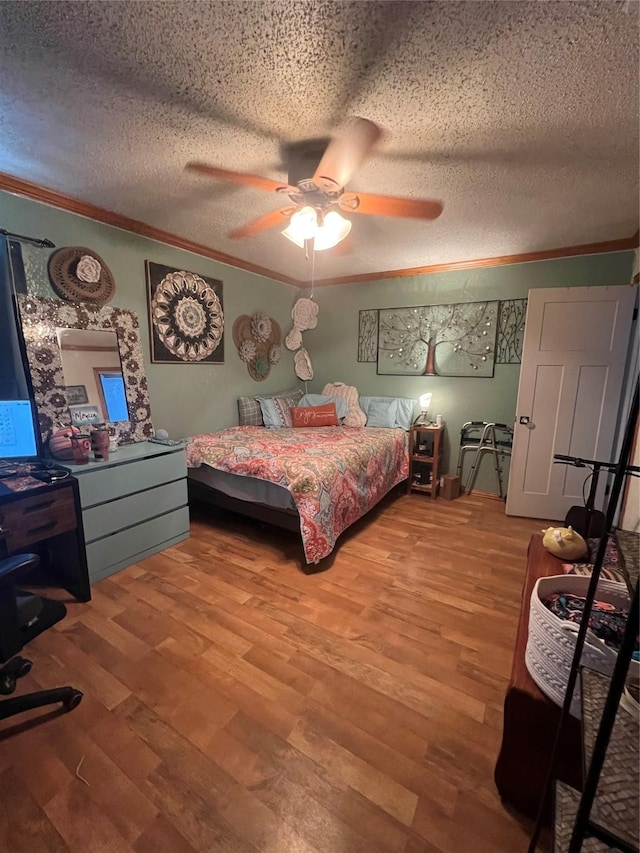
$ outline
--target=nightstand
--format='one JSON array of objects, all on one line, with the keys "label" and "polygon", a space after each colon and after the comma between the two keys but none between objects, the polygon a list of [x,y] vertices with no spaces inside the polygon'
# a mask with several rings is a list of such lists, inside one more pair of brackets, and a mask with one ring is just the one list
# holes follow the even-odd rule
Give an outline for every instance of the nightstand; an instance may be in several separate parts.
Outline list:
[{"label": "nightstand", "polygon": [[409,474],[407,482],[407,493],[414,491],[428,493],[432,498],[436,498],[438,493],[444,441],[444,426],[439,427],[435,425],[416,425],[412,426],[409,439]]}]

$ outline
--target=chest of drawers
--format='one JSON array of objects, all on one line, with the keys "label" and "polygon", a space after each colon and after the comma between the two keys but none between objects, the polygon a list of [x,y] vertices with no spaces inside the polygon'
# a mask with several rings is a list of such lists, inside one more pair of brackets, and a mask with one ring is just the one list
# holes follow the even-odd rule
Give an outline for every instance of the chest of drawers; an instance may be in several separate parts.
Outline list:
[{"label": "chest of drawers", "polygon": [[119,448],[108,460],[69,466],[78,481],[90,582],[95,582],[188,537],[189,533],[185,452],[182,447],[171,447],[143,442]]}]

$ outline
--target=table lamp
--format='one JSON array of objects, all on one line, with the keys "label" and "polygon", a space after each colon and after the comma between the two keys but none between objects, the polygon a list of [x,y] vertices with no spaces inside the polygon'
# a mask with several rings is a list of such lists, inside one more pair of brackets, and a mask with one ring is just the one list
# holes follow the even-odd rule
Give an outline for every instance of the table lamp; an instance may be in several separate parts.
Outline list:
[{"label": "table lamp", "polygon": [[425,425],[428,424],[427,413],[428,415],[428,410],[431,404],[432,397],[432,393],[424,393],[419,398],[419,402],[421,410],[421,413],[416,421],[417,424]]}]

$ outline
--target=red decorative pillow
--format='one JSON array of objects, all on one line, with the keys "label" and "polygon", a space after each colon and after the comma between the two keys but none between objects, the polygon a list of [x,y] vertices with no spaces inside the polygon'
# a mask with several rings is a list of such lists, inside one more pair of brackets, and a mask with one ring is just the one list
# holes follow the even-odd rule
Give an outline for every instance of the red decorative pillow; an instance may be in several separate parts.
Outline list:
[{"label": "red decorative pillow", "polygon": [[337,416],[335,403],[330,403],[319,406],[311,407],[291,407],[291,412],[293,427],[311,427],[338,426],[339,422]]}]

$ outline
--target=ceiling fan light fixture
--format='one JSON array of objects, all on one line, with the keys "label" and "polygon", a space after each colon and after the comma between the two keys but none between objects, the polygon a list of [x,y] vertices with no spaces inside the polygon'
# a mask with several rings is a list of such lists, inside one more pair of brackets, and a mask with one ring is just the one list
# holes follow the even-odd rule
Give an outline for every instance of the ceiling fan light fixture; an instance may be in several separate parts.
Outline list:
[{"label": "ceiling fan light fixture", "polygon": [[313,207],[306,205],[295,212],[292,216],[288,227],[283,233],[299,245],[304,245],[304,241],[315,237],[318,229],[318,216],[316,211]]},{"label": "ceiling fan light fixture", "polygon": [[304,248],[306,240],[314,239],[314,251],[320,251],[332,248],[344,239],[350,232],[353,223],[343,217],[336,211],[330,211],[323,217],[322,224],[318,224],[318,216],[316,210],[308,205],[294,213],[287,228],[280,232],[299,247]]},{"label": "ceiling fan light fixture", "polygon": [[319,251],[329,249],[335,246],[348,236],[351,230],[352,225],[351,221],[344,218],[337,211],[330,211],[324,216],[324,220],[322,225],[318,227],[314,241],[314,250]]}]

